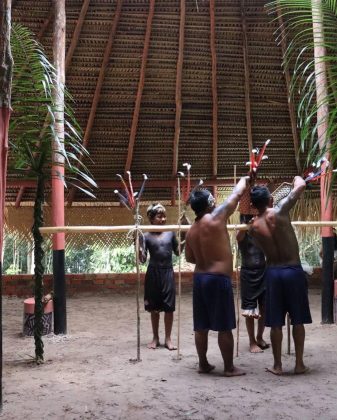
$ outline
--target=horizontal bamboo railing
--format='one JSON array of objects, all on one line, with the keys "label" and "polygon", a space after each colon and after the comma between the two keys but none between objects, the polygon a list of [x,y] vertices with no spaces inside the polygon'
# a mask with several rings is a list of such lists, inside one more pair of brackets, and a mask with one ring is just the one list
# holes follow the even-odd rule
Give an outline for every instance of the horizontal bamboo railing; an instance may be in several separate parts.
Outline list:
[{"label": "horizontal bamboo railing", "polygon": [[[70,226],[48,227],[41,227],[40,232],[45,235],[57,233],[65,233],[69,234],[84,233],[118,233],[131,231],[135,229],[135,225],[127,225],[123,226]],[[191,225],[139,225],[139,228],[144,232],[154,232],[177,231],[181,229],[182,233],[188,231]],[[337,226],[337,221],[294,221],[291,225],[298,227],[317,227],[330,226],[332,227]],[[229,224],[227,227],[228,231],[239,230],[248,230],[248,225],[244,224]]]}]

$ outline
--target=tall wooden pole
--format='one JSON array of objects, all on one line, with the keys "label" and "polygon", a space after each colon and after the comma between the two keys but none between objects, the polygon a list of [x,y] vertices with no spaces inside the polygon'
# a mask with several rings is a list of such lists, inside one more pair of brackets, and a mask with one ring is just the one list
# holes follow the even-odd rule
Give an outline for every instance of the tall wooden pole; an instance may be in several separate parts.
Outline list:
[{"label": "tall wooden pole", "polygon": [[[183,57],[184,57],[185,30],[185,25],[186,7],[185,0],[180,0],[180,15],[179,38],[179,42],[177,63],[176,76],[175,101],[176,110],[175,117],[175,127],[173,147],[173,158],[172,173],[172,177],[176,177],[178,169],[179,142],[180,138],[181,120],[182,106],[181,90],[182,84]],[[175,191],[174,194],[175,197]]]},{"label": "tall wooden pole", "polygon": [[[57,81],[57,85],[54,93],[56,109],[55,114],[55,138],[53,142],[52,187],[52,221],[55,226],[60,226],[64,225],[64,186],[63,182],[64,172],[64,158],[61,154],[64,147],[64,95],[65,73],[65,29],[66,23],[65,4],[65,0],[54,0],[54,21],[53,54]],[[58,233],[53,235],[53,268],[54,290],[54,334],[66,334],[67,330],[66,305],[65,264],[65,257],[64,253],[65,245],[65,237],[64,233]]]},{"label": "tall wooden pole", "polygon": [[4,212],[4,207],[6,188],[7,159],[8,145],[8,132],[10,115],[12,74],[13,66],[13,61],[11,53],[10,41],[11,23],[11,0],[0,0],[0,31],[1,35],[0,40],[0,166],[1,164],[0,173],[0,235],[0,306],[0,410],[2,407],[2,259]]},{"label": "tall wooden pole", "polygon": [[[324,45],[324,32],[321,0],[312,0],[313,35],[314,39],[314,49],[315,71],[316,87],[317,109],[317,131],[319,144],[320,148],[326,150],[325,156],[329,161],[331,144],[330,140],[327,136],[328,122],[328,115],[329,111],[328,106],[327,71],[325,61],[326,51]],[[322,323],[333,323],[333,275],[334,241],[332,227],[323,227],[321,231],[322,241],[322,255],[323,259],[322,268],[322,306],[321,310],[322,316]],[[321,221],[331,221],[333,216],[332,197],[328,192],[331,184],[331,174],[321,178]]]}]

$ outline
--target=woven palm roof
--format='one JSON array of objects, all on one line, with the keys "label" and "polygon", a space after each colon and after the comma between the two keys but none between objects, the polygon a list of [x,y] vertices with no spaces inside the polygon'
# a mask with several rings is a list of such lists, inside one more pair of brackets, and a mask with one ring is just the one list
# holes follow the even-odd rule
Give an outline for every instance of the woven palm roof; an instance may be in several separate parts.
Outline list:
[{"label": "woven palm roof", "polygon": [[[113,191],[117,173],[130,169],[134,178],[140,180],[142,172],[157,181],[160,188],[150,185],[145,194],[146,199],[171,200],[175,169],[181,170],[184,162],[191,162],[193,176],[211,180],[232,179],[236,164],[238,176],[246,173],[247,169],[244,165],[249,156],[249,122],[251,126],[251,146],[261,146],[268,138],[272,139],[267,152],[270,159],[262,164],[261,177],[279,180],[296,175],[298,171],[295,158],[296,138],[292,130],[291,111],[288,104],[286,78],[281,66],[283,47],[275,43],[276,22],[266,13],[264,0],[66,0],[67,23],[66,34],[68,53],[71,44],[75,45],[66,73],[66,84],[74,98],[76,116],[86,136],[86,142],[92,161],[85,161],[100,187],[96,194],[98,201],[116,201]],[[13,6],[13,20],[31,28],[46,48],[48,55],[52,58],[51,48],[53,27],[52,2],[47,0],[17,0]],[[109,37],[111,45],[95,112],[93,102]],[[19,186],[10,182],[14,175],[10,171],[7,200],[16,201]],[[33,196],[34,186],[27,185],[20,200],[29,202]],[[77,192],[73,201],[88,201],[85,196]],[[94,116],[92,127],[88,130],[89,115]],[[83,16],[83,22],[77,39],[75,34]],[[179,88],[179,62],[181,66],[181,83]],[[130,144],[134,126],[134,145]],[[181,100],[181,115],[176,109]],[[137,93],[140,107],[137,116]],[[185,18],[182,22],[183,10],[185,3]],[[117,30],[112,33],[113,24]]]}]

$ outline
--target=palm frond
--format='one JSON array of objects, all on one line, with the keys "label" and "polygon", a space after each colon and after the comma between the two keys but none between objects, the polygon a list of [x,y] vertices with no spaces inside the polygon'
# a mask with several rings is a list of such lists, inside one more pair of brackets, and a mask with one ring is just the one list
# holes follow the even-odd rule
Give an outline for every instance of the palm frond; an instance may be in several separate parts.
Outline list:
[{"label": "palm frond", "polygon": [[[64,111],[65,138],[59,138],[55,129],[57,111],[59,111],[54,99],[54,91],[56,84],[56,74],[53,66],[48,59],[42,47],[34,38],[31,32],[25,27],[19,24],[13,24],[11,41],[15,65],[14,69],[12,91],[12,100],[13,116],[11,120],[9,131],[11,146],[11,151],[16,170],[24,171],[30,176],[37,176],[42,173],[46,179],[50,176],[54,156],[52,148],[53,141],[59,143],[61,153],[64,158],[65,174],[64,180],[66,184],[68,174],[75,174],[86,184],[92,187],[96,185],[84,163],[84,157],[88,157],[88,151],[82,146],[82,131],[75,117],[71,106],[72,98],[69,92],[65,88],[64,93],[66,101]],[[94,195],[90,192],[90,198]]]},{"label": "palm frond", "polygon": [[[336,112],[337,100],[337,0],[322,0],[317,11],[311,0],[276,0],[267,5],[268,11],[274,16],[275,20],[281,18],[283,25],[279,29],[277,36],[277,42],[285,38],[287,42],[287,49],[283,61],[283,65],[288,68],[292,75],[291,86],[291,94],[297,106],[298,125],[300,130],[301,146],[302,151],[306,150],[308,163],[318,159],[326,152],[330,152],[332,165],[337,166],[337,149],[336,145],[337,131],[337,116]],[[322,17],[323,29],[318,45],[324,48],[326,52],[320,61],[326,65],[327,71],[328,94],[322,103],[318,104],[316,96],[316,82],[314,52],[313,26],[316,21],[316,16]],[[329,112],[327,118],[328,126],[326,134],[326,144],[319,146],[317,139],[317,109],[326,104]]]}]

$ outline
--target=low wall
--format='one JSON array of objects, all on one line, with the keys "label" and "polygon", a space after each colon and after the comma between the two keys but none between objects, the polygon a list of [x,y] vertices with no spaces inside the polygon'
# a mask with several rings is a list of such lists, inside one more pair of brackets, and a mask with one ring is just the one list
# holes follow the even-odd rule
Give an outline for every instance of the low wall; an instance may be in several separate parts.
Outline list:
[{"label": "low wall", "polygon": [[[99,293],[118,292],[122,292],[135,290],[137,275],[133,273],[115,274],[66,274],[67,292],[69,296],[84,292]],[[3,295],[24,297],[33,296],[33,275],[3,275],[2,291]],[[321,283],[321,268],[315,268],[313,273],[309,278],[309,287],[320,287]],[[182,286],[183,290],[191,290],[193,272],[182,272]],[[52,275],[45,275],[44,282],[44,289],[46,294],[52,290]],[[145,274],[141,273],[141,278],[143,284]],[[175,273],[176,277],[176,282],[178,282],[178,273]]]}]

